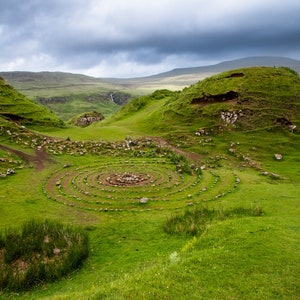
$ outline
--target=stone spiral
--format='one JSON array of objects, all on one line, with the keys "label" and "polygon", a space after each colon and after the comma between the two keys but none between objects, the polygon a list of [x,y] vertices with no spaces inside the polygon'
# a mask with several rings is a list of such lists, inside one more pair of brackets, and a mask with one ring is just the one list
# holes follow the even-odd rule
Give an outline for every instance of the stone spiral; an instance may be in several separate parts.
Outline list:
[{"label": "stone spiral", "polygon": [[178,209],[189,206],[200,204],[206,201],[213,201],[234,191],[240,181],[231,171],[227,170],[219,174],[215,171],[214,172],[206,170],[200,174],[180,174],[176,171],[176,167],[172,162],[167,159],[157,158],[132,158],[128,159],[120,158],[111,158],[95,161],[93,164],[83,165],[79,167],[71,166],[64,167],[56,170],[46,178],[43,187],[43,192],[48,198],[72,207],[96,211],[110,212],[133,211],[169,210]]}]

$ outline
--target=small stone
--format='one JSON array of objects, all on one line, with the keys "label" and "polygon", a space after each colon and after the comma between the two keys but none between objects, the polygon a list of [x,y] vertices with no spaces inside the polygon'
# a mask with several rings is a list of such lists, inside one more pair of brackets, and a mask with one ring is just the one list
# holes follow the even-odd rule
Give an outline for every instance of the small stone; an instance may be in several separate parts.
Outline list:
[{"label": "small stone", "polygon": [[144,197],[140,199],[140,203],[142,204],[146,204],[149,200],[149,198]]},{"label": "small stone", "polygon": [[54,247],[53,252],[55,255],[59,255],[61,251],[59,248],[55,248]]},{"label": "small stone", "polygon": [[282,160],[283,158],[284,157],[280,154],[276,153],[277,154],[274,154],[275,159],[278,160]]},{"label": "small stone", "polygon": [[7,175],[11,175],[15,174],[15,171],[14,170],[9,168],[9,170],[8,168],[6,173]]}]

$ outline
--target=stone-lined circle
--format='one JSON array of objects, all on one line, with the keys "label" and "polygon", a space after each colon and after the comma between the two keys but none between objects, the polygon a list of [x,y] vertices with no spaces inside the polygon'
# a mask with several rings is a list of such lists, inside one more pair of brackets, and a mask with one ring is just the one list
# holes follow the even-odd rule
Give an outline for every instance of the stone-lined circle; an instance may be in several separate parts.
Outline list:
[{"label": "stone-lined circle", "polygon": [[[167,159],[159,158],[136,158],[124,159],[110,157],[112,158],[96,161],[92,164],[76,167],[60,168],[47,177],[44,183],[43,191],[48,198],[67,205],[83,209],[98,211],[151,211],[149,210],[179,209],[187,206],[196,205],[206,201],[210,201],[215,200],[233,191],[240,180],[230,171],[223,168],[219,173],[208,171],[203,171],[201,175],[195,174],[179,174],[176,169],[175,165]],[[147,199],[147,201],[141,201],[141,199]]]}]

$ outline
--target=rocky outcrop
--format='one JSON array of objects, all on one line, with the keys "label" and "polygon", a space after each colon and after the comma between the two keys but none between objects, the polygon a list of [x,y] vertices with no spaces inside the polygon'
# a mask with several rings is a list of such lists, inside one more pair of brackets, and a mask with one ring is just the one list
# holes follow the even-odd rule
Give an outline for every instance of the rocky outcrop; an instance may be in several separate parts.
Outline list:
[{"label": "rocky outcrop", "polygon": [[85,127],[90,125],[93,123],[101,121],[105,118],[104,117],[101,113],[95,112],[91,112],[93,113],[86,113],[82,115],[77,118],[76,118],[74,123],[76,126]]},{"label": "rocky outcrop", "polygon": [[49,97],[51,98],[41,97],[37,98],[37,99],[41,104],[46,105],[56,103],[65,103],[69,100],[65,97],[60,96],[56,97]]}]

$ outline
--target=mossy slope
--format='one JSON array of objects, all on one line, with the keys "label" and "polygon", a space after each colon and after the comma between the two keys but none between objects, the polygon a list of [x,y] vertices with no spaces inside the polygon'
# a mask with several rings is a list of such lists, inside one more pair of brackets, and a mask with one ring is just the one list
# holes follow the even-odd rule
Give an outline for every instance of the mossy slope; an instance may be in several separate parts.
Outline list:
[{"label": "mossy slope", "polygon": [[[169,132],[179,127],[184,130],[194,130],[200,127],[226,129],[243,131],[275,128],[280,127],[290,128],[294,125],[299,124],[300,116],[300,80],[297,73],[287,68],[253,67],[225,72],[211,77],[197,83],[179,92],[157,91],[150,95],[133,100],[122,109],[110,122],[120,121],[125,119],[135,121],[140,115],[143,124],[149,129]],[[152,113],[147,113],[150,109]]]},{"label": "mossy slope", "polygon": [[29,125],[52,126],[62,126],[63,122],[58,119],[54,114],[42,106],[34,103],[5,82],[1,77],[0,80],[0,124],[7,126],[15,122],[22,125]]}]

